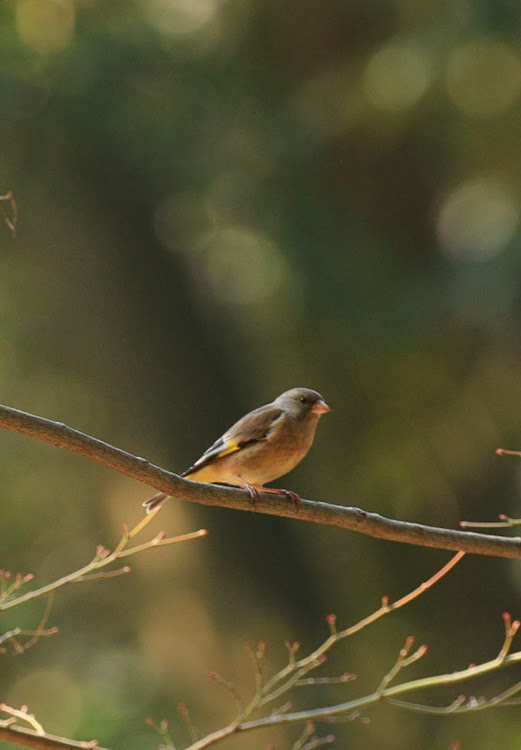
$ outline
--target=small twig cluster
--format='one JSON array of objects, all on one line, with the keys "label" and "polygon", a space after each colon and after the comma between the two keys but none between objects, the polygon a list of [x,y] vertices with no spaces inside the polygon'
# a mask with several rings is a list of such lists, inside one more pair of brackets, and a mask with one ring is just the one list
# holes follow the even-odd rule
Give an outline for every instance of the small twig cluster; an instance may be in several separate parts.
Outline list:
[{"label": "small twig cluster", "polygon": [[[266,646],[264,642],[259,643],[256,649],[247,649],[252,662],[255,686],[253,697],[245,702],[234,685],[215,673],[210,673],[209,677],[224,687],[230,694],[236,706],[236,716],[226,727],[198,739],[190,714],[184,703],[178,704],[178,711],[187,727],[192,741],[184,750],[202,750],[218,743],[232,735],[279,725],[304,725],[304,729],[292,749],[308,750],[333,742],[333,735],[318,737],[315,728],[317,722],[334,723],[357,720],[366,721],[363,711],[383,701],[404,709],[436,714],[449,714],[466,713],[496,706],[517,703],[521,688],[521,681],[490,699],[461,696],[451,704],[443,707],[424,705],[404,699],[405,695],[428,688],[457,684],[517,663],[521,661],[521,652],[510,653],[513,640],[520,626],[520,621],[513,621],[508,613],[504,613],[505,639],[495,659],[451,674],[442,674],[393,685],[399,674],[426,654],[427,648],[424,644],[413,651],[414,637],[408,637],[399,652],[396,660],[372,693],[340,704],[292,713],[292,705],[290,701],[277,705],[293,688],[352,682],[356,676],[346,672],[340,676],[308,677],[309,673],[325,663],[329,652],[335,645],[384,616],[412,601],[430,588],[453,568],[464,555],[458,552],[444,567],[415,589],[393,603],[383,598],[381,607],[367,617],[349,628],[338,631],[336,617],[330,614],[326,619],[330,634],[318,648],[305,656],[298,658],[300,647],[298,643],[287,642],[288,663],[272,677],[266,677]],[[149,720],[162,737],[164,750],[176,750],[165,719],[157,726]],[[259,718],[252,717],[271,705],[271,712]]]},{"label": "small twig cluster", "polygon": [[[288,700],[281,705],[275,705],[292,690],[298,687],[346,683],[356,679],[355,675],[346,672],[339,676],[309,677],[309,674],[325,663],[332,648],[340,642],[357,633],[391,612],[407,604],[428,590],[453,568],[465,554],[459,551],[452,559],[425,582],[392,604],[386,596],[378,609],[351,627],[338,631],[336,615],[330,614],[326,619],[330,633],[320,646],[308,654],[299,658],[300,644],[296,642],[286,642],[288,661],[285,667],[269,678],[266,674],[266,643],[260,642],[255,649],[247,649],[252,663],[255,687],[253,697],[245,701],[233,684],[214,672],[209,674],[209,678],[221,684],[230,694],[236,706],[236,716],[229,725],[201,739],[196,738],[189,711],[184,704],[179,704],[178,710],[189,730],[192,742],[187,750],[202,750],[236,733],[278,724],[303,724],[308,728],[304,730],[305,740],[295,747],[310,748],[331,742],[334,738],[330,735],[320,738],[315,735],[315,721],[332,721],[360,719],[364,698],[344,706],[313,710],[306,712],[290,713],[292,705]],[[364,701],[369,705],[382,699],[399,672],[422,657],[428,651],[423,645],[410,654],[415,638],[409,637],[392,668],[382,679],[375,692]],[[165,741],[168,731],[168,724],[163,721],[157,728]],[[253,720],[253,716],[270,705],[271,711],[269,715]],[[176,750],[169,735],[166,748]]]},{"label": "small twig cluster", "polygon": [[[20,655],[37,643],[40,638],[54,635],[59,632],[57,627],[45,628],[49,618],[53,603],[54,591],[48,595],[47,603],[44,613],[37,628],[33,630],[24,629],[17,627],[0,635],[0,653],[6,653],[7,649],[2,644],[9,644],[14,655]],[[24,576],[18,573],[12,581],[10,571],[0,571],[0,611],[1,611],[3,603],[11,599],[14,593],[25,584],[33,580],[34,576],[31,574]]]},{"label": "small twig cluster", "polygon": [[27,706],[23,706],[19,709],[15,709],[3,703],[0,703],[0,712],[7,713],[10,718],[2,721],[3,726],[8,726],[20,720],[26,722],[38,735],[43,736],[45,733],[43,727],[36,719],[33,714],[29,713]]},{"label": "small twig cluster", "polygon": [[7,649],[4,644],[9,644],[14,654],[19,654],[31,647],[42,637],[52,636],[59,631],[56,627],[46,628],[52,606],[54,592],[66,585],[122,575],[130,572],[130,567],[126,565],[118,568],[106,570],[114,563],[122,559],[150,549],[194,539],[206,535],[207,531],[203,529],[183,535],[168,538],[163,530],[149,541],[131,547],[127,546],[144,528],[157,513],[154,512],[144,517],[131,531],[124,525],[122,537],[112,552],[99,544],[91,561],[77,570],[44,586],[20,594],[22,588],[34,580],[33,574],[24,575],[19,573],[14,576],[8,571],[0,571],[0,612],[19,606],[39,597],[48,597],[45,611],[37,628],[33,630],[28,630],[17,627],[0,635],[0,653],[5,653]]},{"label": "small twig cluster", "polygon": [[[178,711],[188,728],[191,744],[184,750],[203,750],[233,735],[258,729],[286,725],[302,725],[301,731],[291,750],[313,750],[334,741],[334,735],[319,736],[316,732],[316,723],[333,723],[366,719],[363,712],[383,701],[407,710],[441,714],[453,714],[482,710],[493,706],[517,703],[521,688],[521,681],[490,699],[462,696],[445,708],[425,705],[403,699],[406,694],[428,688],[460,683],[521,661],[521,652],[510,653],[513,640],[520,626],[519,620],[513,621],[508,613],[504,615],[505,633],[504,641],[495,659],[451,674],[438,675],[393,685],[400,673],[425,655],[427,648],[423,645],[413,651],[414,637],[408,637],[399,652],[396,660],[372,693],[343,703],[292,713],[292,704],[286,697],[295,688],[348,683],[356,678],[347,671],[338,676],[309,676],[312,672],[325,663],[332,648],[340,642],[425,593],[457,564],[464,555],[460,552],[426,581],[391,604],[386,596],[377,610],[349,628],[338,630],[336,615],[328,615],[326,619],[330,634],[315,650],[299,658],[300,646],[297,642],[287,642],[288,663],[274,675],[268,677],[265,642],[259,643],[256,649],[248,649],[254,677],[254,695],[246,702],[233,684],[214,672],[208,676],[224,687],[232,697],[236,706],[236,716],[227,726],[199,739],[189,711],[184,703],[178,704]],[[93,741],[80,743],[46,734],[41,726],[25,707],[18,709],[2,706],[8,718],[0,722],[0,738],[12,743],[58,750],[94,747]],[[113,553],[99,547],[91,563],[72,574],[61,579],[53,589],[68,582],[106,577],[99,569],[118,559],[155,546],[196,537],[206,532],[199,532],[167,540],[162,534],[148,542],[127,549],[128,543],[149,522],[150,514],[131,531],[125,530],[122,538]],[[12,581],[4,573],[0,600],[5,608],[27,600],[27,594],[16,594],[22,585],[30,581],[31,577],[16,576]],[[156,726],[150,719],[148,723],[161,735],[163,750],[176,750],[166,720]],[[39,595],[50,594],[49,587],[41,587]],[[19,727],[18,720],[29,723],[30,728]]]},{"label": "small twig cluster", "polygon": [[[129,566],[109,569],[111,565],[122,559],[153,548],[190,540],[206,535],[207,531],[203,529],[188,534],[171,537],[160,531],[152,540],[129,547],[130,542],[145,528],[157,512],[153,512],[146,516],[132,530],[124,525],[122,537],[112,552],[99,544],[91,561],[77,570],[42,587],[23,593],[22,589],[34,580],[33,574],[24,575],[20,573],[13,576],[9,571],[0,571],[0,612],[20,605],[39,597],[48,597],[45,611],[38,626],[35,630],[15,628],[0,635],[0,653],[4,653],[8,650],[3,644],[9,645],[14,654],[20,654],[36,643],[41,637],[50,636],[58,632],[57,627],[45,628],[51,611],[55,591],[68,584],[108,578],[130,572]],[[91,748],[98,747],[97,741],[77,742],[47,734],[41,725],[25,705],[19,709],[0,703],[0,712],[7,714],[7,718],[0,720],[0,739],[15,744],[50,750],[61,748]],[[29,725],[29,728],[20,726],[19,721]]]}]

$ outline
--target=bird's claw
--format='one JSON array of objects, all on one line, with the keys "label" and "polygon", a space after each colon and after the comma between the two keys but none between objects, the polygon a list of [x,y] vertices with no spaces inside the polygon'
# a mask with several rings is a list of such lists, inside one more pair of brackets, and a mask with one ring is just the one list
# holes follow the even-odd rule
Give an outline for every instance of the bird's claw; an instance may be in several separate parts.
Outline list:
[{"label": "bird's claw", "polygon": [[288,490],[283,489],[278,491],[285,496],[294,504],[296,511],[299,511],[301,504],[301,499],[299,495],[295,492]]},{"label": "bird's claw", "polygon": [[256,512],[259,498],[260,498],[260,494],[259,490],[252,485],[248,485],[246,488],[249,492],[253,508]]},{"label": "bird's claw", "polygon": [[237,477],[240,481],[243,487],[247,490],[250,495],[254,510],[258,509],[257,508],[257,504],[260,496],[260,491],[256,487],[245,480],[241,477]]},{"label": "bird's claw", "polygon": [[297,512],[301,506],[301,499],[299,495],[292,491],[284,489],[259,487],[259,488],[249,483],[241,477],[237,477],[240,481],[243,487],[249,492],[253,505],[254,510],[256,510],[258,501],[261,493],[263,492],[271,494],[283,495],[289,499],[294,505]]}]

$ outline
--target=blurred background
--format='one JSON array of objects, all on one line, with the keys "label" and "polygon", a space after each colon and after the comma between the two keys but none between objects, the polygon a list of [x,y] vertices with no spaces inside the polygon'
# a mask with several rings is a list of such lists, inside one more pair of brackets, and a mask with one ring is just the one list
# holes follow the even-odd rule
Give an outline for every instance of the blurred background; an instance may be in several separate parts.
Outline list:
[{"label": "blurred background", "polygon": [[[237,417],[295,385],[321,391],[333,410],[319,425],[315,446],[301,466],[279,483],[308,498],[365,508],[397,519],[455,528],[461,519],[494,520],[500,512],[520,516],[520,463],[493,451],[521,447],[521,5],[504,0],[395,1],[101,0],[5,0],[0,7],[0,193],[14,190],[20,217],[17,238],[0,226],[0,401],[68,424],[172,470],[181,472]],[[48,731],[123,750],[157,748],[159,740],[144,720],[168,718],[178,748],[190,740],[175,707],[185,701],[201,734],[222,726],[233,716],[234,702],[206,673],[216,670],[248,697],[254,681],[245,646],[266,640],[269,668],[279,669],[287,660],[284,639],[301,641],[303,654],[326,638],[329,612],[345,628],[378,607],[382,596],[401,597],[448,560],[450,553],[413,548],[296,521],[169,501],[152,525],[173,534],[208,527],[209,537],[135,558],[128,577],[70,586],[57,594],[50,620],[61,632],[20,656],[2,655],[1,699],[12,706],[27,704]],[[33,573],[42,584],[85,564],[99,543],[113,548],[125,523],[136,524],[151,490],[73,455],[12,433],[0,432],[0,568]],[[357,673],[359,681],[326,689],[302,688],[292,697],[295,710],[344,701],[375,689],[409,634],[430,648],[404,679],[459,669],[495,656],[503,639],[502,611],[521,616],[520,563],[470,556],[432,591],[335,650],[322,674]],[[519,748],[519,709],[505,708],[457,718],[432,718],[380,705],[361,719],[333,727],[338,747],[374,750],[413,748]],[[300,730],[290,728],[229,740],[222,748],[290,748]],[[42,600],[4,616],[0,629],[37,626],[45,605]],[[520,677],[519,670],[464,688],[469,694],[492,696]],[[463,691],[457,686],[431,698],[446,706]]]}]

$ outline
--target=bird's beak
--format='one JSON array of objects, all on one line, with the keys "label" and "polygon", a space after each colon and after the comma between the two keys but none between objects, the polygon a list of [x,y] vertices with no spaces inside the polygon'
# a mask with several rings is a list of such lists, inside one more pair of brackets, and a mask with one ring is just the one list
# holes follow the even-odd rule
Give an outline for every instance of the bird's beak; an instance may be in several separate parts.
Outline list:
[{"label": "bird's beak", "polygon": [[311,409],[312,413],[320,415],[331,411],[330,407],[329,407],[325,401],[321,400],[319,400]]}]

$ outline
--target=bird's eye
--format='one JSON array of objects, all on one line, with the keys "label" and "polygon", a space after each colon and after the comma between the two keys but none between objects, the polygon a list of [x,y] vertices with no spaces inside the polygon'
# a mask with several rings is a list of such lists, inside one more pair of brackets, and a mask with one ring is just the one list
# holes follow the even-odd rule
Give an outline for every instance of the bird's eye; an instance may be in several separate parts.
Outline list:
[{"label": "bird's eye", "polygon": [[310,402],[308,397],[303,396],[299,399],[302,404],[308,404]]}]

